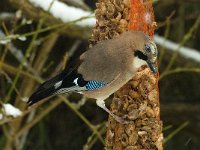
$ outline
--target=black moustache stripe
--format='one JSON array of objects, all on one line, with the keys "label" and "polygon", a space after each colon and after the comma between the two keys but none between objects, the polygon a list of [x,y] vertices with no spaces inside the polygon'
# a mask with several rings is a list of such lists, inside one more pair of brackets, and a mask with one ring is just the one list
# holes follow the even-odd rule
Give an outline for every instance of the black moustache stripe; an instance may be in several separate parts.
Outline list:
[{"label": "black moustache stripe", "polygon": [[148,58],[145,54],[138,50],[136,50],[134,54],[135,56],[143,60],[147,61],[148,59]]}]

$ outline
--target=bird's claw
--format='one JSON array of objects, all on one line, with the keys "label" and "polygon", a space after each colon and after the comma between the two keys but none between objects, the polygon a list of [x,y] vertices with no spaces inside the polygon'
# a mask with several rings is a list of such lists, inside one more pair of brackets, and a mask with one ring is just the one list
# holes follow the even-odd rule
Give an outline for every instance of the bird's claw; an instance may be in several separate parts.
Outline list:
[{"label": "bird's claw", "polygon": [[135,123],[133,121],[126,119],[123,117],[118,116],[114,114],[111,112],[112,114],[109,113],[115,120],[121,124],[130,124]]}]

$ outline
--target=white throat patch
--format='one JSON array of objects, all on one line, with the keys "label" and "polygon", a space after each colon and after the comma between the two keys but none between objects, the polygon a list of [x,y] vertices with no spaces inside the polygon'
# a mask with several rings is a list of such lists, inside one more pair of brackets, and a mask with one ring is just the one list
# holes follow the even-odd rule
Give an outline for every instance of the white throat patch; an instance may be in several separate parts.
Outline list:
[{"label": "white throat patch", "polygon": [[144,65],[147,65],[146,61],[138,58],[139,57],[135,57],[134,60],[133,64],[134,68],[138,69],[139,68]]}]

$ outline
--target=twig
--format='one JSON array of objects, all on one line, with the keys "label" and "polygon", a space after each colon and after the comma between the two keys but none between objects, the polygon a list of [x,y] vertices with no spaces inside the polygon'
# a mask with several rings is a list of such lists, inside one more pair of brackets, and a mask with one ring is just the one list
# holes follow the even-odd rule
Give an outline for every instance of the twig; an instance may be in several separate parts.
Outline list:
[{"label": "twig", "polygon": [[187,127],[189,123],[187,120],[186,122],[182,124],[175,130],[171,133],[165,138],[164,139],[163,144],[165,144],[170,140],[176,135],[178,134],[176,133],[178,133],[186,127]]},{"label": "twig", "polygon": [[[178,47],[179,49],[179,44],[171,41],[169,40],[164,37],[157,35],[155,35],[154,38],[155,42],[159,45],[167,49],[167,50],[176,51],[177,51]],[[179,53],[179,54],[187,58],[191,59],[195,61],[200,62],[200,54],[199,50],[190,48],[188,47],[183,47],[185,46],[181,47],[180,46]]]},{"label": "twig", "polygon": [[168,65],[167,66],[163,73],[167,72],[172,66],[175,60],[179,53],[181,47],[192,37],[193,33],[193,32],[197,30],[200,23],[200,15],[196,20],[195,22],[188,32],[188,33],[185,34],[176,51],[173,55],[169,61]]},{"label": "twig", "polygon": [[200,73],[200,68],[175,68],[177,69],[170,70],[164,73],[163,73],[159,76],[159,80],[160,80],[169,75],[177,73],[188,72],[193,72]]},{"label": "twig", "polygon": [[65,23],[56,24],[45,28],[42,28],[42,29],[27,33],[26,33],[19,35],[20,34],[11,35],[4,37],[0,37],[0,41],[9,40],[11,40],[21,38],[30,36],[41,33],[52,30],[63,27],[66,27],[72,25],[77,22],[90,18],[92,18],[95,16],[86,16],[88,17],[83,17],[69,22]]}]

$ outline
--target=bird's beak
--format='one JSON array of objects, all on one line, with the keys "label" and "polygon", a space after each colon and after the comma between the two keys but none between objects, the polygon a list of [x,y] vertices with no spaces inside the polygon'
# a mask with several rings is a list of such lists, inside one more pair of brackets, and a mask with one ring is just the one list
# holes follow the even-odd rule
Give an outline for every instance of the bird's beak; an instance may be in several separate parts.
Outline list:
[{"label": "bird's beak", "polygon": [[157,70],[156,68],[156,64],[155,64],[151,62],[147,61],[147,63],[149,67],[154,74],[156,74]]}]

